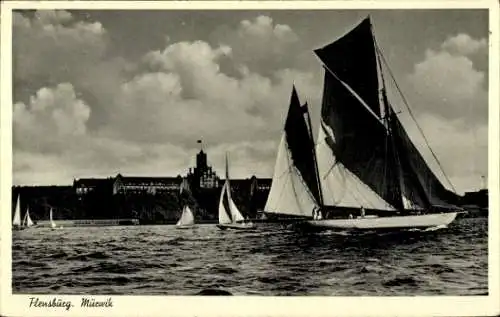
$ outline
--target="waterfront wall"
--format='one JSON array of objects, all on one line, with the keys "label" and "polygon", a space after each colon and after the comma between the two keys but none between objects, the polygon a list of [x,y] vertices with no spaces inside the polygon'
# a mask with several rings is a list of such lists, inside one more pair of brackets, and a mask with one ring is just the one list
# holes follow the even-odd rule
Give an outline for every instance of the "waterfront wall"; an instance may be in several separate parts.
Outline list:
[{"label": "waterfront wall", "polygon": [[[177,222],[181,214],[182,207],[178,190],[174,190],[156,193],[113,194],[112,188],[104,187],[96,189],[84,195],[78,195],[72,186],[24,186],[20,187],[14,186],[12,192],[12,217],[14,213],[17,198],[20,194],[22,217],[29,207],[31,217],[35,222],[48,220],[51,207],[53,210],[53,216],[55,220],[94,219],[106,219],[129,218],[139,219],[141,224],[164,224]],[[236,204],[243,214],[251,218],[255,217],[257,210],[263,209],[268,195],[268,189],[255,190],[251,196],[251,182],[242,181],[234,188],[232,196]],[[194,200],[190,202],[194,210],[196,220],[200,222],[211,221],[216,221],[218,217],[218,211],[219,197],[221,188],[207,188],[193,191]]]}]

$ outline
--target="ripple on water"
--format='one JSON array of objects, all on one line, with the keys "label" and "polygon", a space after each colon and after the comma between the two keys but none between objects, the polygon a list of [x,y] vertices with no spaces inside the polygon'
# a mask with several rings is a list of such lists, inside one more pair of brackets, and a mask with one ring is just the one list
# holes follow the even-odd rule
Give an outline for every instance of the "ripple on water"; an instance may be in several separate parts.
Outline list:
[{"label": "ripple on water", "polygon": [[449,228],[428,232],[413,232],[380,236],[372,235],[305,234],[289,230],[284,231],[277,226],[267,225],[253,233],[221,232],[214,225],[199,226],[197,230],[180,232],[173,226],[145,226],[114,228],[105,227],[88,229],[68,228],[64,233],[48,230],[34,230],[13,235],[12,261],[13,293],[122,294],[204,295],[220,291],[235,294],[284,295],[434,295],[475,295],[488,293],[487,224],[487,219],[460,219]]}]

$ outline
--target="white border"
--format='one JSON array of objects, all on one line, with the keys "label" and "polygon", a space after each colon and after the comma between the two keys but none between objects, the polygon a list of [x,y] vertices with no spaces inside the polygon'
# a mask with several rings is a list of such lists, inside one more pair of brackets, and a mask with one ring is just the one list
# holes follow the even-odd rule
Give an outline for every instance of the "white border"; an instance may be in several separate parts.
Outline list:
[{"label": "white border", "polygon": [[[369,316],[479,316],[500,314],[499,273],[500,269],[499,254],[499,153],[499,99],[499,42],[499,13],[497,1],[395,1],[216,1],[170,1],[166,2],[154,1],[135,2],[131,1],[49,1],[45,2],[5,1],[1,3],[1,61],[0,153],[1,157],[0,192],[1,211],[0,224],[0,248],[0,315],[7,316],[158,316]],[[28,309],[30,295],[12,295],[11,274],[11,235],[10,216],[11,212],[12,156],[12,9],[49,9],[59,9],[197,9],[258,9],[262,10],[277,9],[444,9],[490,8],[489,69],[489,192],[490,196],[489,217],[489,296],[377,297],[271,297],[249,296],[216,297],[172,296],[112,296],[114,304],[113,309],[81,309],[77,305],[68,312],[57,309]],[[56,296],[79,304],[82,296]],[[52,296],[41,296],[49,300]],[[98,296],[95,298],[106,298],[109,296]]]}]

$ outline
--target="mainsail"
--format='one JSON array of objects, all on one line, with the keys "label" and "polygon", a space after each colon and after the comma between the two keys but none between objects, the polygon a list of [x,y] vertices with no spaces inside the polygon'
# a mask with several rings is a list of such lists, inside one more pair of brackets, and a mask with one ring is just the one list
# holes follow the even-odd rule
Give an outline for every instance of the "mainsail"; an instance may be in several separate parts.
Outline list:
[{"label": "mainsail", "polygon": [[226,178],[221,193],[219,205],[219,224],[226,224],[244,221],[245,220],[241,213],[235,204],[231,197],[230,183],[229,178],[229,174],[228,159],[226,154]]},{"label": "mainsail", "polygon": [[14,227],[15,226],[21,226],[21,219],[20,202],[20,198],[18,194],[16,206],[15,209],[15,211],[12,223]]},{"label": "mainsail", "polygon": [[301,106],[295,87],[293,87],[288,114],[278,150],[271,187],[264,210],[269,213],[286,214],[296,216],[311,216],[313,209],[317,208],[322,200],[316,166],[315,151],[313,139],[305,115],[308,114],[307,110],[307,106]]},{"label": "mainsail", "polygon": [[55,228],[56,227],[56,223],[53,220],[53,210],[51,207],[50,212],[50,224],[52,228]]},{"label": "mainsail", "polygon": [[176,225],[181,226],[189,225],[193,225],[194,223],[194,216],[189,206],[185,205],[181,216]]},{"label": "mainsail", "polygon": [[[413,209],[426,208],[436,205],[448,205],[445,198],[449,193],[431,170],[406,133],[386,97],[383,76],[380,85],[378,77],[381,67],[378,63],[376,45],[372,32],[370,19],[366,18],[358,26],[338,40],[314,51],[325,67],[324,89],[322,105],[320,134],[327,135],[318,139],[326,143],[319,150],[322,154],[318,156],[319,170],[333,170],[338,174],[340,170],[345,171],[352,188],[350,192],[352,200],[359,191],[356,202],[379,209]],[[325,181],[324,177],[320,179],[323,188],[331,185],[331,181]],[[336,205],[335,201],[330,200],[326,203]],[[330,152],[330,159],[324,152]],[[382,99],[378,93],[382,91]]]}]

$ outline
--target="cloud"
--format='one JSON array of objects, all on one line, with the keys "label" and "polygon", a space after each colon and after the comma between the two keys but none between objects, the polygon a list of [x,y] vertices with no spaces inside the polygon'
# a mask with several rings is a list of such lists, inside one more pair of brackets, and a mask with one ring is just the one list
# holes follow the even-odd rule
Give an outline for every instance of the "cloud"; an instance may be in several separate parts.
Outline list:
[{"label": "cloud", "polygon": [[[486,39],[474,39],[464,33],[447,38],[438,49],[428,49],[425,54],[425,59],[415,64],[413,71],[407,78],[407,83],[412,89],[408,99],[416,115],[417,121],[424,132],[433,150],[444,168],[446,174],[460,193],[474,188],[474,184],[480,184],[482,174],[487,176],[488,105],[487,82],[487,74],[477,68],[477,60],[471,56],[486,56]],[[443,183],[447,184],[430,152],[415,125],[410,119],[406,109],[402,108],[400,116],[414,142]]]},{"label": "cloud", "polygon": [[[469,127],[465,127],[460,119],[451,120],[429,114],[422,114],[418,119],[419,125],[424,132],[430,147],[437,157],[445,173],[459,194],[463,194],[466,191],[478,189],[481,180],[481,176],[487,176],[488,168],[488,128],[486,124]],[[412,140],[436,175],[447,188],[452,189],[443,174],[441,168],[433,157],[426,143],[414,122],[413,123],[406,113],[399,116]]]},{"label": "cloud", "polygon": [[55,80],[64,81],[73,79],[71,74],[81,70],[102,58],[106,50],[106,32],[99,22],[88,23],[74,20],[70,12],[58,10],[40,10],[35,12],[34,17],[30,19],[17,12],[13,13],[13,41],[14,63],[14,79],[31,82],[33,78],[44,84],[51,83]]},{"label": "cloud", "polygon": [[[227,45],[212,46],[204,41],[172,43],[162,50],[147,52],[137,64],[115,57],[111,61],[95,55],[95,64],[71,70],[68,77],[55,73],[52,81],[71,77],[71,82],[47,85],[38,89],[26,102],[16,102],[14,124],[15,182],[35,181],[66,183],[73,177],[90,175],[105,176],[116,173],[148,175],[176,175],[191,167],[197,139],[204,138],[213,161],[221,169],[223,165],[223,153],[229,150],[235,159],[236,175],[243,177],[251,170],[261,175],[271,171],[275,155],[274,151],[284,119],[293,81],[297,84],[301,97],[319,95],[319,86],[312,73],[291,69],[279,69],[266,76],[250,70],[248,66],[234,62],[234,48]],[[63,29],[72,23],[71,15],[53,13],[43,18],[43,24],[54,23]],[[227,74],[220,69],[223,62],[233,62],[238,72],[237,76]],[[18,23],[31,28],[33,21],[20,16]],[[49,67],[38,69],[42,77],[50,75]],[[286,36],[286,28],[277,27],[278,36]],[[43,169],[60,166],[49,176]]]},{"label": "cloud", "polygon": [[444,42],[442,43],[441,48],[446,51],[460,55],[472,55],[478,53],[487,53],[487,42],[484,38],[476,40],[467,34],[461,33],[457,35],[450,37]]},{"label": "cloud", "polygon": [[271,17],[263,15],[259,15],[253,19],[241,21],[237,27],[231,26],[220,27],[212,36],[214,42],[231,47],[233,60],[238,65],[245,65],[253,71],[265,75],[269,75],[276,70],[286,68],[296,68],[301,66],[301,52],[304,51],[298,36],[289,25],[275,23]]},{"label": "cloud", "polygon": [[71,13],[63,10],[37,10],[32,17],[15,11],[13,18],[13,64],[14,97],[15,101],[29,102],[29,98],[42,87],[53,86],[64,82],[71,83],[76,90],[85,98],[93,101],[90,105],[92,109],[89,125],[90,129],[106,121],[107,111],[107,105],[113,101],[117,92],[118,83],[123,81],[131,66],[129,62],[119,57],[111,57],[107,56],[109,41],[108,33],[100,22],[77,21]]},{"label": "cloud", "polygon": [[413,71],[408,77],[409,82],[415,92],[412,99],[417,101],[419,111],[438,115],[444,118],[453,119],[461,118],[467,124],[471,121],[487,122],[487,105],[486,74],[476,68],[474,63],[467,55],[478,52],[485,44],[484,40],[475,40],[464,34],[448,38],[441,46],[440,50],[427,50],[423,61],[416,64]]},{"label": "cloud", "polygon": [[72,85],[68,83],[62,83],[53,88],[43,88],[38,91],[35,96],[32,96],[28,105],[21,102],[14,104],[13,115],[14,130],[13,135],[13,144],[15,148],[32,150],[36,150],[42,152],[51,152],[67,143],[72,142],[72,138],[77,138],[86,134],[86,124],[90,115],[90,107],[84,102],[77,98]]},{"label": "cloud", "polygon": [[153,147],[120,139],[113,139],[100,134],[89,133],[87,126],[91,110],[85,101],[78,98],[72,85],[68,83],[62,83],[54,87],[43,87],[31,99],[29,105],[19,102],[14,105],[13,119],[14,175],[14,183],[42,184],[59,183],[69,183],[73,177],[97,176],[106,177],[120,172],[143,175],[160,174],[175,174],[186,169],[185,163],[189,160],[188,153],[178,146],[167,143]]},{"label": "cloud", "polygon": [[[156,51],[145,54],[143,61],[147,66],[146,71],[138,74],[132,79],[121,86],[120,98],[113,118],[108,127],[128,138],[143,142],[172,142],[190,147],[196,145],[192,142],[201,137],[213,144],[219,143],[266,140],[270,138],[277,138],[283,124],[283,116],[286,111],[293,81],[300,81],[299,91],[317,91],[312,74],[295,70],[283,70],[275,72],[271,78],[252,72],[246,67],[240,68],[240,76],[233,77],[222,72],[218,61],[231,53],[232,49],[224,46],[215,48],[203,41],[173,43],[161,51]],[[136,128],[132,132],[129,128],[132,123]]]}]

